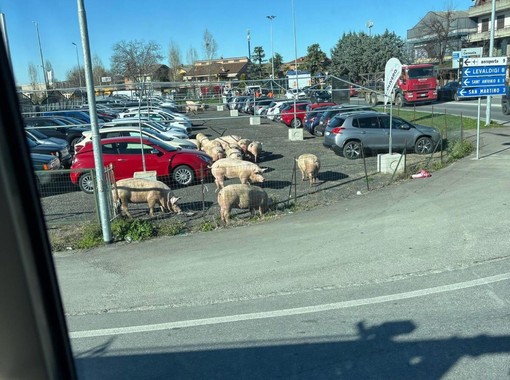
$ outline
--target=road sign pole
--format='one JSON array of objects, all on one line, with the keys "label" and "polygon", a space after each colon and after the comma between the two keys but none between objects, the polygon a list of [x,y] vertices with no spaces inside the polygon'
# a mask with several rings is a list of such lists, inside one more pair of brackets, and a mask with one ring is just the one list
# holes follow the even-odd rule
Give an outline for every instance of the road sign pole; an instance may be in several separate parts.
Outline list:
[{"label": "road sign pole", "polygon": [[479,97],[478,100],[477,122],[477,131],[476,150],[476,157],[478,161],[480,157],[479,151],[480,143],[480,128],[481,108],[481,97]]}]

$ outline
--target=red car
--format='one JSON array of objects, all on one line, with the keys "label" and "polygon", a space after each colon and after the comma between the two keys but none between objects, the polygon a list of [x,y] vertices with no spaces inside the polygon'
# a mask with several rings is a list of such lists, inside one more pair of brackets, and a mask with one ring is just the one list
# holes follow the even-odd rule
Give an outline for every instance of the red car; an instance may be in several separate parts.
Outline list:
[{"label": "red car", "polygon": [[297,102],[296,105],[296,109],[294,109],[294,103],[290,103],[288,108],[281,111],[280,115],[280,119],[283,123],[289,127],[297,128],[301,128],[303,125],[304,119],[307,113],[307,107],[310,102]]},{"label": "red car", "polygon": [[[135,172],[143,171],[142,156],[141,151],[143,147],[146,171],[155,171],[159,180],[170,180],[179,185],[184,186],[192,184],[195,180],[204,178],[209,175],[209,166],[213,163],[212,159],[202,151],[177,148],[151,138],[144,138],[125,136],[100,140],[104,166],[112,164],[116,180],[132,178]],[[87,193],[94,193],[94,182],[90,172],[83,169],[94,169],[94,161],[92,143],[88,143],[75,155],[71,169],[70,179],[72,183],[79,186],[81,190]]]}]

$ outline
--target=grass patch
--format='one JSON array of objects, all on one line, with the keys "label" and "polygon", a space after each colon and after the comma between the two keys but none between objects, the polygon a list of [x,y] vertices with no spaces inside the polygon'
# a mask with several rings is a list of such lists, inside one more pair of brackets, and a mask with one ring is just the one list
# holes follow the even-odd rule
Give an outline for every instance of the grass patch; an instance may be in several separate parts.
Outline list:
[{"label": "grass patch", "polygon": [[157,235],[157,229],[155,225],[152,221],[148,220],[140,219],[130,219],[118,218],[112,222],[111,227],[113,237],[114,241],[139,241],[143,240],[148,239]]},{"label": "grass patch", "polygon": [[89,249],[97,247],[103,244],[102,232],[99,224],[95,223],[90,223],[85,225],[80,239],[77,240],[76,244],[76,248],[81,249]]},{"label": "grass patch", "polygon": [[463,139],[465,140],[458,140],[453,143],[448,148],[449,160],[457,160],[465,157],[470,155],[475,149],[474,145],[471,141]]},{"label": "grass patch", "polygon": [[163,222],[157,225],[157,232],[158,236],[173,236],[182,234],[187,232],[188,229],[186,223],[179,221],[173,221],[171,222]]}]

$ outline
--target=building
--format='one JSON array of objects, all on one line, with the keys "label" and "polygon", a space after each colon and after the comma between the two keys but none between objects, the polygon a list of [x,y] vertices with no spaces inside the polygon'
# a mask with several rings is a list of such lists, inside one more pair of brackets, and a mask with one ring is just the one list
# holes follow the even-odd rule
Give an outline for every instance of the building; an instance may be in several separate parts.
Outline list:
[{"label": "building", "polygon": [[247,57],[237,57],[233,58],[224,58],[209,60],[196,61],[190,69],[184,74],[183,79],[186,82],[190,81],[197,82],[227,82],[240,80],[242,75],[247,73],[250,62]]},{"label": "building", "polygon": [[438,12],[430,11],[413,28],[408,30],[407,35],[407,41],[411,48],[414,62],[437,62],[442,63],[446,60],[451,60],[452,52],[460,50],[465,44],[470,35],[476,32],[476,22],[469,17],[469,13],[465,11],[452,11]]},{"label": "building", "polygon": [[[469,16],[476,24],[476,30],[468,36],[466,43],[466,47],[483,47],[483,56],[489,56],[489,47],[491,27],[491,22],[492,0],[477,0],[473,6],[468,10]],[[494,47],[493,56],[508,56],[508,45],[510,41],[510,0],[496,0],[495,26],[494,33]]]},{"label": "building", "polygon": [[[489,56],[491,25],[492,0],[474,0],[474,4],[466,11],[429,12],[411,29],[407,33],[407,41],[411,48],[414,61],[421,62],[431,61],[436,62],[451,61],[451,53],[463,49],[461,48],[479,47],[483,48],[483,56]],[[496,9],[495,16],[494,45],[493,56],[507,56],[510,39],[510,0],[495,0]],[[441,28],[448,30],[448,38],[444,38],[441,34]],[[439,53],[441,48],[445,48],[443,56]],[[443,41],[447,41],[446,48]]]}]

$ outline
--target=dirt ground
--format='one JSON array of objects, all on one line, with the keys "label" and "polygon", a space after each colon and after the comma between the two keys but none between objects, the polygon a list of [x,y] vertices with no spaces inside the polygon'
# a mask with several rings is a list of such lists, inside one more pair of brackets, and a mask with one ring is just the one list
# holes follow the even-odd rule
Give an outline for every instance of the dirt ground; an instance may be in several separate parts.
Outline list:
[{"label": "dirt ground", "polygon": [[[260,159],[259,166],[267,169],[264,175],[265,181],[260,185],[278,205],[278,209],[282,212],[292,203],[295,210],[319,207],[370,191],[383,188],[392,182],[392,176],[377,173],[377,156],[369,156],[364,160],[349,160],[337,155],[322,145],[322,138],[311,136],[304,130],[304,140],[294,141],[289,140],[289,128],[283,124],[262,118],[259,124],[252,125],[249,115],[240,114],[236,117],[231,117],[228,110],[219,111],[214,108],[192,116],[195,134],[201,132],[211,138],[233,134],[263,143],[263,153]],[[76,239],[82,224],[97,220],[95,197],[82,192],[72,185],[64,174],[62,186],[65,190],[58,191],[56,195],[47,195],[41,199],[50,235],[55,240]],[[187,187],[174,189],[175,194],[181,198],[179,205],[183,211],[182,215],[164,214],[158,211],[155,217],[158,221],[180,221],[195,230],[205,223],[214,226],[218,225],[219,210],[216,199],[215,184],[210,180]],[[304,153],[312,153],[319,157],[321,164],[318,184],[310,186],[309,182],[302,182],[300,171],[295,169],[295,158]],[[409,168],[409,174],[418,167],[426,164],[427,156],[407,155],[407,165],[413,163],[416,167]],[[134,217],[148,218],[148,210],[146,205],[132,205],[129,210]],[[237,219],[246,219],[246,212],[241,212]],[[225,184],[238,183],[237,179],[227,180]]]}]

